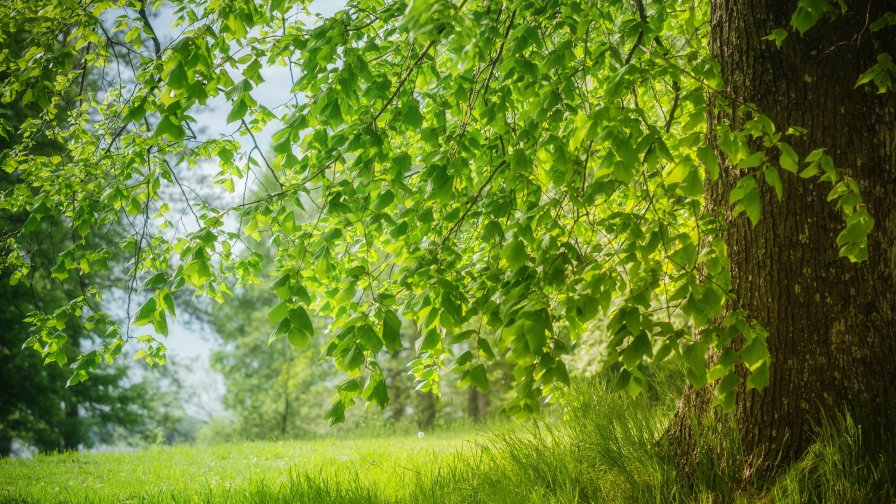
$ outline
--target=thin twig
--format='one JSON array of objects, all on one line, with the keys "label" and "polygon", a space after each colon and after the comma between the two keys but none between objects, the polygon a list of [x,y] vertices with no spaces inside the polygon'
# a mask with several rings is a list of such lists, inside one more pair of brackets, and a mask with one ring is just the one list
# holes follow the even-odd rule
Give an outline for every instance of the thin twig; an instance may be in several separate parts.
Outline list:
[{"label": "thin twig", "polygon": [[248,124],[246,123],[245,119],[241,119],[240,121],[242,125],[245,129],[249,135],[252,141],[255,148],[258,152],[269,171],[280,188],[283,190],[284,186],[281,182],[272,166],[267,159],[264,154],[258,143],[256,138]]},{"label": "thin twig", "polygon": [[497,164],[488,177],[478,189],[476,193],[469,201],[467,207],[463,213],[459,218],[452,226],[443,238],[439,245],[444,246],[447,241],[458,229],[481,196],[486,187],[490,184],[497,172],[507,164],[506,160],[503,160]]}]

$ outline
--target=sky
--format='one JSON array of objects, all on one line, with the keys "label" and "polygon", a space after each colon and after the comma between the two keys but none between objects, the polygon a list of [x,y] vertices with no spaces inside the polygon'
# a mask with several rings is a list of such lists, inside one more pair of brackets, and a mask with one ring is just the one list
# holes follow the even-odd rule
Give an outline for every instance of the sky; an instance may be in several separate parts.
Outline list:
[{"label": "sky", "polygon": [[[226,390],[223,378],[210,368],[210,352],[217,346],[217,337],[209,326],[191,320],[182,312],[169,324],[169,334],[167,338],[160,338],[168,349],[167,363],[181,378],[191,399],[185,404],[187,413],[202,418],[209,418],[223,413],[222,398]],[[265,82],[259,85],[253,93],[253,97],[262,105],[271,108],[274,113],[280,112],[275,108],[291,99],[290,91],[292,84],[289,69],[284,66],[268,66],[260,70]],[[200,109],[194,109],[191,114],[202,128],[204,137],[209,138],[224,134],[229,135],[238,129],[236,124],[227,124],[226,117],[231,109],[223,97],[219,97]],[[153,17],[154,27],[163,43],[172,39],[178,33],[172,26],[175,19],[171,10],[162,6]],[[309,6],[310,12],[323,16],[332,15],[345,5],[344,0],[315,0]],[[277,128],[276,122],[272,122],[264,131],[255,135],[261,149],[269,152],[271,136]],[[197,167],[199,178],[209,179],[216,170],[213,166]],[[246,134],[236,137],[247,152],[252,146],[252,140]],[[302,20],[309,24],[315,20],[310,17],[306,17]]]}]

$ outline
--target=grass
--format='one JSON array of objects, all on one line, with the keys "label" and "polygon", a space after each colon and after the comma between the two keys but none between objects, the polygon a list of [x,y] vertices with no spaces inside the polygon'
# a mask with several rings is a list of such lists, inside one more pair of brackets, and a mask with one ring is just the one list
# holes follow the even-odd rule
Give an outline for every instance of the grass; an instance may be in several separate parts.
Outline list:
[{"label": "grass", "polygon": [[[467,488],[466,492],[454,492],[439,502],[472,502],[619,503],[623,502],[678,503],[896,503],[896,439],[892,433],[867,437],[848,416],[826,421],[817,428],[817,441],[802,458],[783,471],[763,480],[744,482],[741,448],[734,429],[718,428],[704,441],[710,452],[721,454],[721,460],[707,458],[696,462],[693,480],[683,481],[677,467],[665,456],[658,442],[676,405],[671,401],[654,405],[613,393],[602,382],[581,384],[567,399],[562,421],[543,423],[520,432],[507,432],[492,436],[478,450],[478,459],[461,467],[449,462],[434,479],[446,487]],[[414,502],[426,502],[432,491],[423,483]],[[660,392],[663,398],[676,396]]]},{"label": "grass", "polygon": [[600,382],[579,385],[552,414],[538,422],[484,433],[465,430],[425,436],[358,437],[327,440],[266,443],[244,443],[205,447],[156,448],[136,453],[67,455],[0,461],[0,500],[19,502],[227,502],[455,503],[716,502],[751,503],[896,502],[896,445],[866,438],[848,417],[821,425],[816,443],[802,459],[771,479],[745,485],[738,474],[740,455],[732,432],[717,431],[710,440],[725,459],[699,461],[695,479],[685,484],[656,444],[675,405],[668,401],[654,404],[612,393]]},{"label": "grass", "polygon": [[0,500],[19,502],[266,502],[276,495],[291,497],[304,493],[310,498],[323,495],[339,498],[375,496],[387,500],[401,498],[408,480],[435,466],[449,461],[478,435],[470,430],[429,435],[419,439],[416,435],[398,435],[380,438],[366,437],[342,437],[326,440],[311,440],[280,442],[248,442],[206,446],[153,447],[142,451],[121,453],[72,453],[23,459],[0,460]]}]

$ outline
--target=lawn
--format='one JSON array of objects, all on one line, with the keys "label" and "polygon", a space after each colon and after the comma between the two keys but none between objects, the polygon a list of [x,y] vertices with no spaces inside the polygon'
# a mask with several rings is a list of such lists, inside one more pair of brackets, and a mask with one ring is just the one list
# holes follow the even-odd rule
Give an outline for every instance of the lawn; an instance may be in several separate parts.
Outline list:
[{"label": "lawn", "polygon": [[74,453],[19,459],[0,460],[0,500],[16,502],[237,502],[275,500],[312,500],[313,496],[341,497],[347,500],[402,500],[416,480],[454,458],[458,452],[468,451],[480,434],[470,430],[431,434],[421,438],[416,435],[395,435],[384,437],[340,437],[329,439],[277,442],[250,442],[205,446],[153,447],[141,451],[121,453]]},{"label": "lawn", "polygon": [[418,438],[416,434],[373,436],[341,434],[329,439],[280,442],[252,442],[203,446],[157,447],[137,452],[74,454],[0,460],[0,501],[4,502],[295,503],[406,503],[410,504],[643,502],[760,503],[896,502],[896,447],[864,438],[848,416],[821,424],[815,442],[801,459],[761,479],[749,479],[734,429],[710,429],[700,441],[702,451],[716,456],[698,460],[684,480],[679,466],[666,453],[660,441],[675,403],[649,404],[646,399],[632,400],[600,382],[578,386],[559,406],[535,422],[494,424],[488,429],[447,431]]}]

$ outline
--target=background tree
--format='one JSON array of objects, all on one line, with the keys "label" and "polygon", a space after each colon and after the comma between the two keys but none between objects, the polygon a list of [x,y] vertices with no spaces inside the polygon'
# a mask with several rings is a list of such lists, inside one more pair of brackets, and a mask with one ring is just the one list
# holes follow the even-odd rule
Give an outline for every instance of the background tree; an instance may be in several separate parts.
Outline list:
[{"label": "background tree", "polygon": [[[261,285],[235,290],[233,302],[212,306],[209,319],[210,327],[221,337],[221,346],[212,353],[212,368],[221,373],[228,387],[223,403],[235,417],[235,426],[227,435],[243,439],[288,439],[318,435],[331,431],[324,416],[335,390],[349,383],[332,364],[320,361],[320,353],[313,347],[297,349],[284,338],[273,338],[272,334],[277,328],[267,319],[270,308],[277,303],[276,295]],[[480,421],[500,407],[501,403],[490,404],[491,393],[500,394],[508,389],[507,380],[497,382],[489,392],[482,392],[474,387],[459,389],[455,379],[448,378],[439,384],[439,398],[431,392],[415,394],[416,380],[407,367],[407,351],[381,357],[383,371],[389,385],[389,401],[386,410],[346,411],[346,429],[379,425],[389,428],[405,428],[412,424],[428,432],[438,422],[445,424],[468,417]],[[325,323],[319,317],[313,317],[316,326]],[[351,398],[349,392],[336,393]]]},{"label": "background tree", "polygon": [[[117,364],[95,374],[87,385],[67,389],[71,371],[61,366],[81,355],[83,343],[103,335],[106,328],[79,317],[62,316],[56,321],[65,337],[49,352],[59,365],[43,366],[41,356],[27,343],[30,325],[25,321],[37,311],[56,312],[94,286],[94,277],[86,275],[71,279],[58,253],[69,245],[72,232],[63,221],[52,219],[32,226],[23,216],[0,209],[0,219],[5,237],[21,232],[28,235],[30,272],[12,278],[7,271],[0,273],[0,328],[0,371],[4,385],[0,395],[0,456],[10,456],[14,440],[42,451],[67,451],[113,439],[115,429],[132,429],[141,425],[154,406],[146,384],[128,378],[128,365]],[[0,112],[15,126],[24,113],[16,104],[0,107]],[[4,173],[0,177],[0,189],[15,191],[17,182],[14,176]],[[0,141],[0,152],[6,151],[15,140],[14,136]],[[47,144],[39,147],[48,153],[58,150],[58,145]]]},{"label": "background tree", "polygon": [[[7,254],[14,246],[13,236],[25,236],[23,251],[28,259],[28,267],[15,272],[5,261],[0,275],[0,369],[4,385],[0,394],[0,456],[10,456],[15,441],[41,452],[77,450],[81,447],[119,440],[122,431],[133,434],[143,429],[164,410],[152,378],[137,379],[131,376],[128,364],[116,363],[96,373],[82,386],[67,387],[72,374],[66,364],[81,355],[85,348],[114,329],[109,319],[69,310],[71,300],[92,295],[105,285],[117,286],[122,277],[115,269],[124,261],[108,237],[121,230],[91,233],[89,246],[103,251],[83,258],[76,270],[72,268],[72,257],[65,253],[84,232],[71,228],[69,219],[52,215],[42,220],[0,204],[0,231]],[[44,85],[31,88],[28,99],[6,94],[0,105],[0,158],[27,142],[32,154],[62,159],[68,155],[65,147],[50,135],[42,134],[26,137],[20,131],[24,124],[41,114],[49,100]],[[48,65],[30,69],[34,82],[53,81],[64,70],[81,68],[76,82],[80,89],[65,89],[55,115],[43,118],[43,128],[50,129],[62,127],[79,104],[78,92],[101,87],[85,61],[90,49],[74,50],[66,43],[71,33],[64,29],[47,42]],[[45,359],[28,342],[31,324],[26,321],[37,313],[52,314],[54,324],[63,336],[54,344],[41,348]],[[27,27],[5,31],[0,44],[0,55],[11,60],[23,57],[36,38],[41,38]],[[5,194],[23,194],[36,189],[20,178],[17,171],[0,172],[0,190]],[[0,73],[0,79],[15,79],[20,77],[5,68]],[[14,260],[12,256],[4,254],[4,261]],[[39,214],[46,209],[34,209]]]},{"label": "background tree", "polygon": [[312,349],[297,349],[283,338],[272,339],[267,313],[277,296],[261,286],[236,291],[235,302],[213,307],[210,319],[211,326],[220,337],[223,345],[212,353],[212,367],[223,376],[227,386],[223,404],[236,416],[236,435],[246,439],[294,438],[316,433],[324,426],[322,413],[338,379],[336,371],[322,366],[314,366],[318,356]]}]

